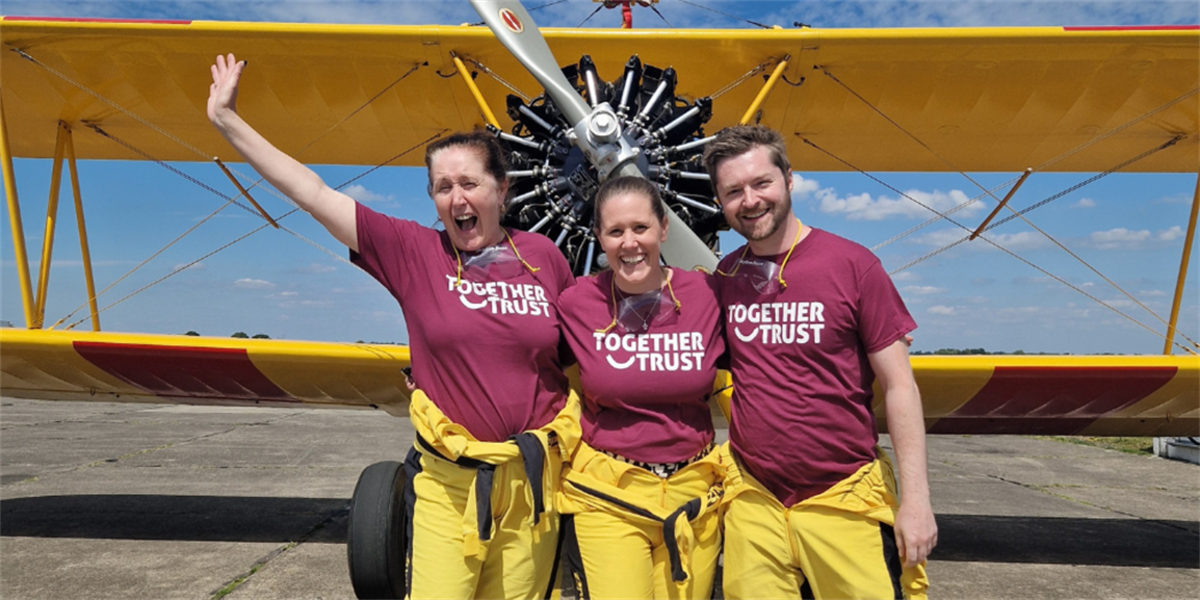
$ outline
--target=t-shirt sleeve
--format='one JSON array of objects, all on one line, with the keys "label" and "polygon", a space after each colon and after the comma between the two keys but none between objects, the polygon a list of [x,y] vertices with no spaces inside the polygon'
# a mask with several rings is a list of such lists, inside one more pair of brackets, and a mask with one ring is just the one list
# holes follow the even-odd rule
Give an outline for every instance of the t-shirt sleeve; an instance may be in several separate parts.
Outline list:
[{"label": "t-shirt sleeve", "polygon": [[891,279],[878,260],[872,257],[871,263],[863,273],[859,281],[859,335],[864,347],[868,353],[874,353],[884,349],[915,329],[917,325],[909,313]]},{"label": "t-shirt sleeve", "polygon": [[403,263],[409,258],[408,244],[414,241],[416,224],[384,215],[377,212],[361,203],[356,203],[356,222],[359,251],[350,251],[351,262],[364,270],[391,290],[402,290],[405,282]]},{"label": "t-shirt sleeve", "polygon": [[725,327],[725,308],[721,301],[719,279],[721,276],[710,273],[703,273],[704,281],[715,299],[717,303],[717,335],[720,342],[720,354],[716,360],[716,365],[717,369],[730,370],[730,349],[728,344],[724,343]]},{"label": "t-shirt sleeve", "polygon": [[557,274],[556,284],[558,287],[558,293],[560,294],[567,289],[575,285],[575,278],[571,270],[570,266],[557,247],[554,246],[552,254],[558,258],[555,262]]}]

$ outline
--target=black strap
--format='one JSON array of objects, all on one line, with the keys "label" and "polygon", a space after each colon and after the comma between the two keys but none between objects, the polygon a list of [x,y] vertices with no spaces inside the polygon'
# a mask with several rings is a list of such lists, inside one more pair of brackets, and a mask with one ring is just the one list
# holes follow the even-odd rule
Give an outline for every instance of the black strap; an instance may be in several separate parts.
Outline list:
[{"label": "black strap", "polygon": [[675,582],[682,582],[687,580],[687,575],[683,568],[679,548],[675,538],[675,526],[678,516],[682,513],[686,513],[688,521],[694,520],[698,516],[702,499],[696,498],[691,500],[671,513],[663,523],[663,537],[667,550],[672,572],[672,577]]},{"label": "black strap", "polygon": [[[496,465],[462,456],[452,460],[438,452],[433,445],[421,436],[417,436],[417,441],[421,448],[434,455],[460,466],[477,470],[475,485],[478,534],[481,541],[490,541],[493,519],[490,498],[493,487]],[[508,439],[516,444],[522,457],[524,470],[532,491],[534,506],[534,525],[538,524],[542,514],[546,512],[543,490],[543,467],[545,459],[545,449],[535,433],[525,432]]]},{"label": "black strap", "polygon": [[546,512],[543,490],[543,478],[545,459],[545,449],[537,435],[530,432],[524,432],[509,439],[515,442],[522,456],[523,464],[526,476],[532,491],[534,524],[538,524],[542,514]]},{"label": "black strap", "polygon": [[479,540],[484,541],[490,540],[493,519],[490,500],[496,466],[484,462],[477,470],[475,484],[477,521]]}]

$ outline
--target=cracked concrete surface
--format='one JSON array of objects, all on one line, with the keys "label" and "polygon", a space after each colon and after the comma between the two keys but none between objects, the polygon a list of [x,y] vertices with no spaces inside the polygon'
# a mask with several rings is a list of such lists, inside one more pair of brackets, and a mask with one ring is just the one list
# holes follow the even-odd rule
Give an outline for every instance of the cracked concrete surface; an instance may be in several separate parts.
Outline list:
[{"label": "cracked concrete surface", "polygon": [[[360,470],[379,460],[402,460],[413,439],[409,423],[380,412],[297,409],[263,409],[1,400],[0,405],[0,598],[213,598],[224,593],[230,600],[281,598],[352,598],[344,544],[348,503]],[[932,598],[1194,598],[1200,595],[1200,467],[1050,440],[1010,436],[930,436],[930,476],[940,541],[929,565]]]}]

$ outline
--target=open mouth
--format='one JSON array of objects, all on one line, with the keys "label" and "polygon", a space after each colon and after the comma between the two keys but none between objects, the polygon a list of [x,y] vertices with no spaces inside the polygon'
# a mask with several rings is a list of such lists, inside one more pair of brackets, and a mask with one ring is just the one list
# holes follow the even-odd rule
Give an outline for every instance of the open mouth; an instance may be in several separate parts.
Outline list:
[{"label": "open mouth", "polygon": [[645,261],[646,257],[643,253],[643,255],[631,256],[624,256],[620,259],[623,264],[628,265],[636,265],[641,263]]},{"label": "open mouth", "polygon": [[466,233],[471,231],[476,227],[478,220],[477,216],[469,215],[463,215],[454,218],[454,221],[460,232]]}]

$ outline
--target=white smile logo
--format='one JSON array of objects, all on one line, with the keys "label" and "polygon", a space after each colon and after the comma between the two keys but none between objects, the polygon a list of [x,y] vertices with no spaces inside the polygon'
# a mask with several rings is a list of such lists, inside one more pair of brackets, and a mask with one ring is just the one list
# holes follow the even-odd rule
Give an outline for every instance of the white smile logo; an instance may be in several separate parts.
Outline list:
[{"label": "white smile logo", "polygon": [[636,357],[630,357],[625,363],[621,363],[613,359],[612,355],[606,355],[607,362],[614,368],[619,370],[623,370],[628,368],[633,365]]},{"label": "white smile logo", "polygon": [[460,294],[459,298],[462,304],[466,307],[472,310],[478,310],[488,305],[488,301],[486,298],[477,303],[473,303],[468,300],[466,295]]},{"label": "white smile logo", "polygon": [[756,326],[748,336],[742,334],[739,328],[735,326],[735,335],[743,342],[750,342],[754,340],[758,335],[759,331],[759,327]]}]

